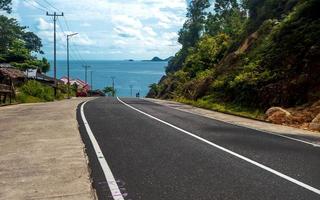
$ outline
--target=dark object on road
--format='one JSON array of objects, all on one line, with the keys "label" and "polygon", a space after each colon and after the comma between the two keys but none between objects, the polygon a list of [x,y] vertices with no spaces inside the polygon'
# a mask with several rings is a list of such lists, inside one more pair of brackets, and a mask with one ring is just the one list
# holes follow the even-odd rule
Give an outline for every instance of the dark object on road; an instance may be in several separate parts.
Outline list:
[{"label": "dark object on road", "polygon": [[102,96],[106,96],[105,93],[100,90],[94,90],[92,91],[91,89],[89,92],[88,90],[88,95],[91,96],[96,96],[97,97]]}]

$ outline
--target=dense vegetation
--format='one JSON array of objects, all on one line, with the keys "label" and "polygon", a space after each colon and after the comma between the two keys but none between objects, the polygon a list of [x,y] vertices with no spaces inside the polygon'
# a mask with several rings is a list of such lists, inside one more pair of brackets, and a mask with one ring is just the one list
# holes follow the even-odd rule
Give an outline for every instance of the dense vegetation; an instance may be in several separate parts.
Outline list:
[{"label": "dense vegetation", "polygon": [[[26,27],[19,24],[16,19],[8,17],[4,15],[0,15],[0,63],[9,63],[16,67],[24,70],[28,68],[40,68],[44,73],[48,71],[50,66],[47,60],[43,58],[39,60],[35,54],[40,55],[44,53],[41,50],[42,45],[41,40],[37,35],[32,32],[28,31]],[[6,12],[7,14],[11,13],[11,0],[0,0],[0,10],[2,13]]]},{"label": "dense vegetation", "polygon": [[314,101],[320,99],[320,0],[216,0],[212,6],[208,0],[192,0],[188,9],[187,20],[180,31],[178,40],[182,48],[169,63],[166,69],[167,74],[156,84],[151,85],[148,97],[173,99],[210,108],[219,108],[222,104],[223,109],[233,109],[240,112],[249,108],[258,109],[257,114],[272,106],[295,106]]},{"label": "dense vegetation", "polygon": [[[19,87],[17,92],[16,101],[20,103],[27,103],[46,102],[63,99],[67,98],[67,86],[65,85],[59,85],[56,96],[54,96],[54,91],[53,87],[48,86],[37,81],[33,80],[29,80],[24,84],[20,87]],[[76,85],[73,85],[72,84],[70,94],[71,92],[71,96],[75,96],[77,90]]]},{"label": "dense vegetation", "polygon": [[[8,17],[11,12],[11,0],[0,0],[0,63],[9,63],[13,66],[22,70],[31,69],[39,69],[45,73],[49,71],[50,65],[46,58],[38,59],[43,53],[41,49],[42,45],[41,39],[37,35],[32,32],[28,31],[27,27],[20,25],[16,19]],[[48,86],[34,80],[32,80],[24,83],[17,88],[16,95],[16,101],[20,103],[26,103],[43,102],[52,101],[56,99],[64,99],[67,95],[67,88],[63,85],[58,87],[57,96],[54,96],[54,89],[50,86]],[[72,86],[71,96],[75,96],[75,90]]]},{"label": "dense vegetation", "polygon": [[54,91],[52,87],[46,86],[36,81],[32,80],[30,81],[29,81],[20,88],[19,87],[19,92],[17,95],[17,101],[23,103],[29,103],[40,102],[53,101],[54,99]]}]

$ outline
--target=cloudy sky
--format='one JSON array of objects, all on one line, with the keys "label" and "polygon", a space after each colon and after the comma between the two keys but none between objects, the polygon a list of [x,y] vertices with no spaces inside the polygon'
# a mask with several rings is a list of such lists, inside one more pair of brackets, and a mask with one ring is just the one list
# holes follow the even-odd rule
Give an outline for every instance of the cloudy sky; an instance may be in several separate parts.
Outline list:
[{"label": "cloudy sky", "polygon": [[22,25],[28,26],[30,30],[36,33],[43,40],[45,56],[51,59],[53,52],[53,18],[46,15],[45,11],[54,12],[64,12],[65,17],[60,17],[57,23],[58,37],[57,35],[58,47],[57,55],[60,60],[64,59],[66,55],[66,43],[65,34],[69,34],[76,31],[80,34],[71,39],[72,59],[98,60],[111,59],[115,60],[130,59],[149,59],[154,56],[158,56],[164,58],[174,55],[181,47],[177,42],[177,32],[181,27],[185,19],[187,3],[186,0],[14,0],[12,16],[16,17]]}]

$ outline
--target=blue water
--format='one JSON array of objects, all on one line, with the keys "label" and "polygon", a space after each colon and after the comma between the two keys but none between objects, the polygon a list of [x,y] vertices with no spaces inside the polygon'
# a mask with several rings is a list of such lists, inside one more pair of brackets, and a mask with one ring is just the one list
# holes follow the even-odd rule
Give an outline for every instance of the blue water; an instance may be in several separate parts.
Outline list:
[{"label": "blue water", "polygon": [[[121,97],[126,97],[131,96],[131,92],[130,85],[134,86],[133,87],[133,95],[140,91],[140,96],[144,96],[148,93],[150,84],[158,82],[165,73],[165,67],[167,64],[167,62],[136,61],[132,62],[128,61],[87,61],[87,64],[92,67],[87,71],[93,70],[93,89],[101,89],[107,86],[112,86],[112,81],[111,76],[115,77],[115,87],[117,91],[117,95]],[[80,61],[70,61],[70,76],[73,78],[77,78],[85,80],[85,71]],[[57,61],[57,78],[67,75],[67,67],[66,61]],[[48,74],[53,77],[53,63],[51,63],[51,68]],[[90,74],[88,72],[88,83],[91,84]]]}]

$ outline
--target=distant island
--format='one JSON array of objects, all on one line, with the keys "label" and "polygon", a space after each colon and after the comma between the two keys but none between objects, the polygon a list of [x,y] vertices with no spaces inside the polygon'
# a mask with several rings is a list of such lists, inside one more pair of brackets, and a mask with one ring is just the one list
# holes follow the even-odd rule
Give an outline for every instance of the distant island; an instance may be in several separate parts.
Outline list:
[{"label": "distant island", "polygon": [[174,57],[172,56],[169,57],[165,59],[162,59],[158,57],[155,57],[150,60],[143,60],[146,61],[151,61],[155,62],[168,61],[172,59]]}]

